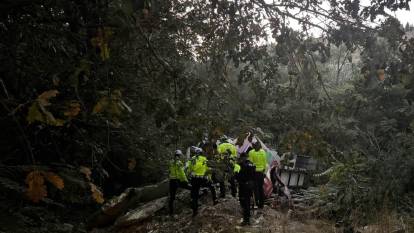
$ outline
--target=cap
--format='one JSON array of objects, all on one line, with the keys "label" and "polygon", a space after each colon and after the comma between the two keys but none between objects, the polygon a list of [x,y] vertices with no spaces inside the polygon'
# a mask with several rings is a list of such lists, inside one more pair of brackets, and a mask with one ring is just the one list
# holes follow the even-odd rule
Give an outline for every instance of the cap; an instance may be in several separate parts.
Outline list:
[{"label": "cap", "polygon": [[183,155],[182,151],[180,150],[176,150],[175,153],[176,157],[177,156]]}]

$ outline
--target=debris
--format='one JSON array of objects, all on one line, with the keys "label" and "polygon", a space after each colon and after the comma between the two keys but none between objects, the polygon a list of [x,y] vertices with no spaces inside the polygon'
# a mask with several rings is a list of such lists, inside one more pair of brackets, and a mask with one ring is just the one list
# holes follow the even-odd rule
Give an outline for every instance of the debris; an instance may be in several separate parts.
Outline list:
[{"label": "debris", "polygon": [[70,224],[66,223],[65,223],[63,224],[62,224],[59,230],[63,233],[69,233],[73,231],[74,226]]},{"label": "debris", "polygon": [[101,227],[108,226],[114,223],[117,218],[129,210],[134,209],[143,203],[157,199],[168,195],[168,180],[165,180],[157,184],[146,186],[138,188],[129,188],[125,190],[122,194],[110,200],[98,211],[93,214],[88,221],[88,230],[96,227]]},{"label": "debris", "polygon": [[147,203],[142,206],[130,211],[123,216],[118,218],[115,223],[116,228],[117,227],[123,227],[138,223],[152,216],[158,211],[164,207],[166,206],[168,198],[167,197],[163,197]]}]

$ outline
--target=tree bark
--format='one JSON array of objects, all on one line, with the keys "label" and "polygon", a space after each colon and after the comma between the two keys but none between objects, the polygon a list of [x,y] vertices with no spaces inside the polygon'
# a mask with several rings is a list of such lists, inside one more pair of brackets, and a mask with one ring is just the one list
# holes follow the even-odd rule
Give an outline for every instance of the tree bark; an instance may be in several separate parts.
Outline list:
[{"label": "tree bark", "polygon": [[129,188],[125,190],[122,194],[109,200],[100,210],[96,212],[90,217],[88,221],[87,228],[90,229],[98,227],[103,227],[108,226],[114,223],[117,218],[128,211],[137,207],[141,204],[147,202],[167,196],[169,189],[168,184],[168,180],[165,180],[157,184],[146,186],[138,188]]},{"label": "tree bark", "polygon": [[158,211],[167,205],[168,197],[163,197],[158,199],[157,199],[147,203],[142,206],[127,213],[125,215],[118,218],[115,223],[115,227],[125,227],[134,224],[138,223],[152,216]]}]

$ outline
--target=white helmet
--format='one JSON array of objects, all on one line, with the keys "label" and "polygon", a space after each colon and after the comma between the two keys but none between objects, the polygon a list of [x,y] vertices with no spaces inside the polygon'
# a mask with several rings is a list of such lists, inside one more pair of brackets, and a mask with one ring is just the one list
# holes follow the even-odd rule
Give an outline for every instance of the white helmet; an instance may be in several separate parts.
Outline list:
[{"label": "white helmet", "polygon": [[182,151],[178,149],[178,150],[175,151],[175,155],[178,156],[179,156],[183,155]]},{"label": "white helmet", "polygon": [[196,147],[194,151],[196,154],[201,154],[203,151],[201,148],[197,147]]}]

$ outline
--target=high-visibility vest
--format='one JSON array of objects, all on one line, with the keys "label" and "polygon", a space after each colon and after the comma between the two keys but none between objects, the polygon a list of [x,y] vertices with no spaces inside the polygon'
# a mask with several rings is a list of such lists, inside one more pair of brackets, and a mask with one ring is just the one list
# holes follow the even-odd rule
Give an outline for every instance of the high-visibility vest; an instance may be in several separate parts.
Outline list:
[{"label": "high-visibility vest", "polygon": [[227,150],[230,150],[231,154],[231,157],[235,157],[237,156],[237,152],[236,148],[233,144],[229,143],[223,143],[218,146],[218,150],[219,154],[223,154],[227,152]]},{"label": "high-visibility vest", "polygon": [[262,149],[261,149],[258,151],[257,151],[253,149],[249,151],[248,158],[256,167],[256,171],[259,172],[264,172],[267,166],[267,157],[266,152]]},{"label": "high-visibility vest", "polygon": [[234,164],[234,170],[233,168],[234,173],[239,173],[241,168],[239,164],[235,163],[237,164]]},{"label": "high-visibility vest", "polygon": [[201,177],[205,176],[208,169],[207,162],[208,161],[206,157],[201,155],[200,155],[196,157],[194,161],[193,160],[189,167],[189,171],[192,176]]},{"label": "high-visibility vest", "polygon": [[182,182],[188,182],[186,175],[185,175],[183,163],[179,160],[172,160],[169,167],[169,178],[172,179],[177,179],[181,181]]}]

